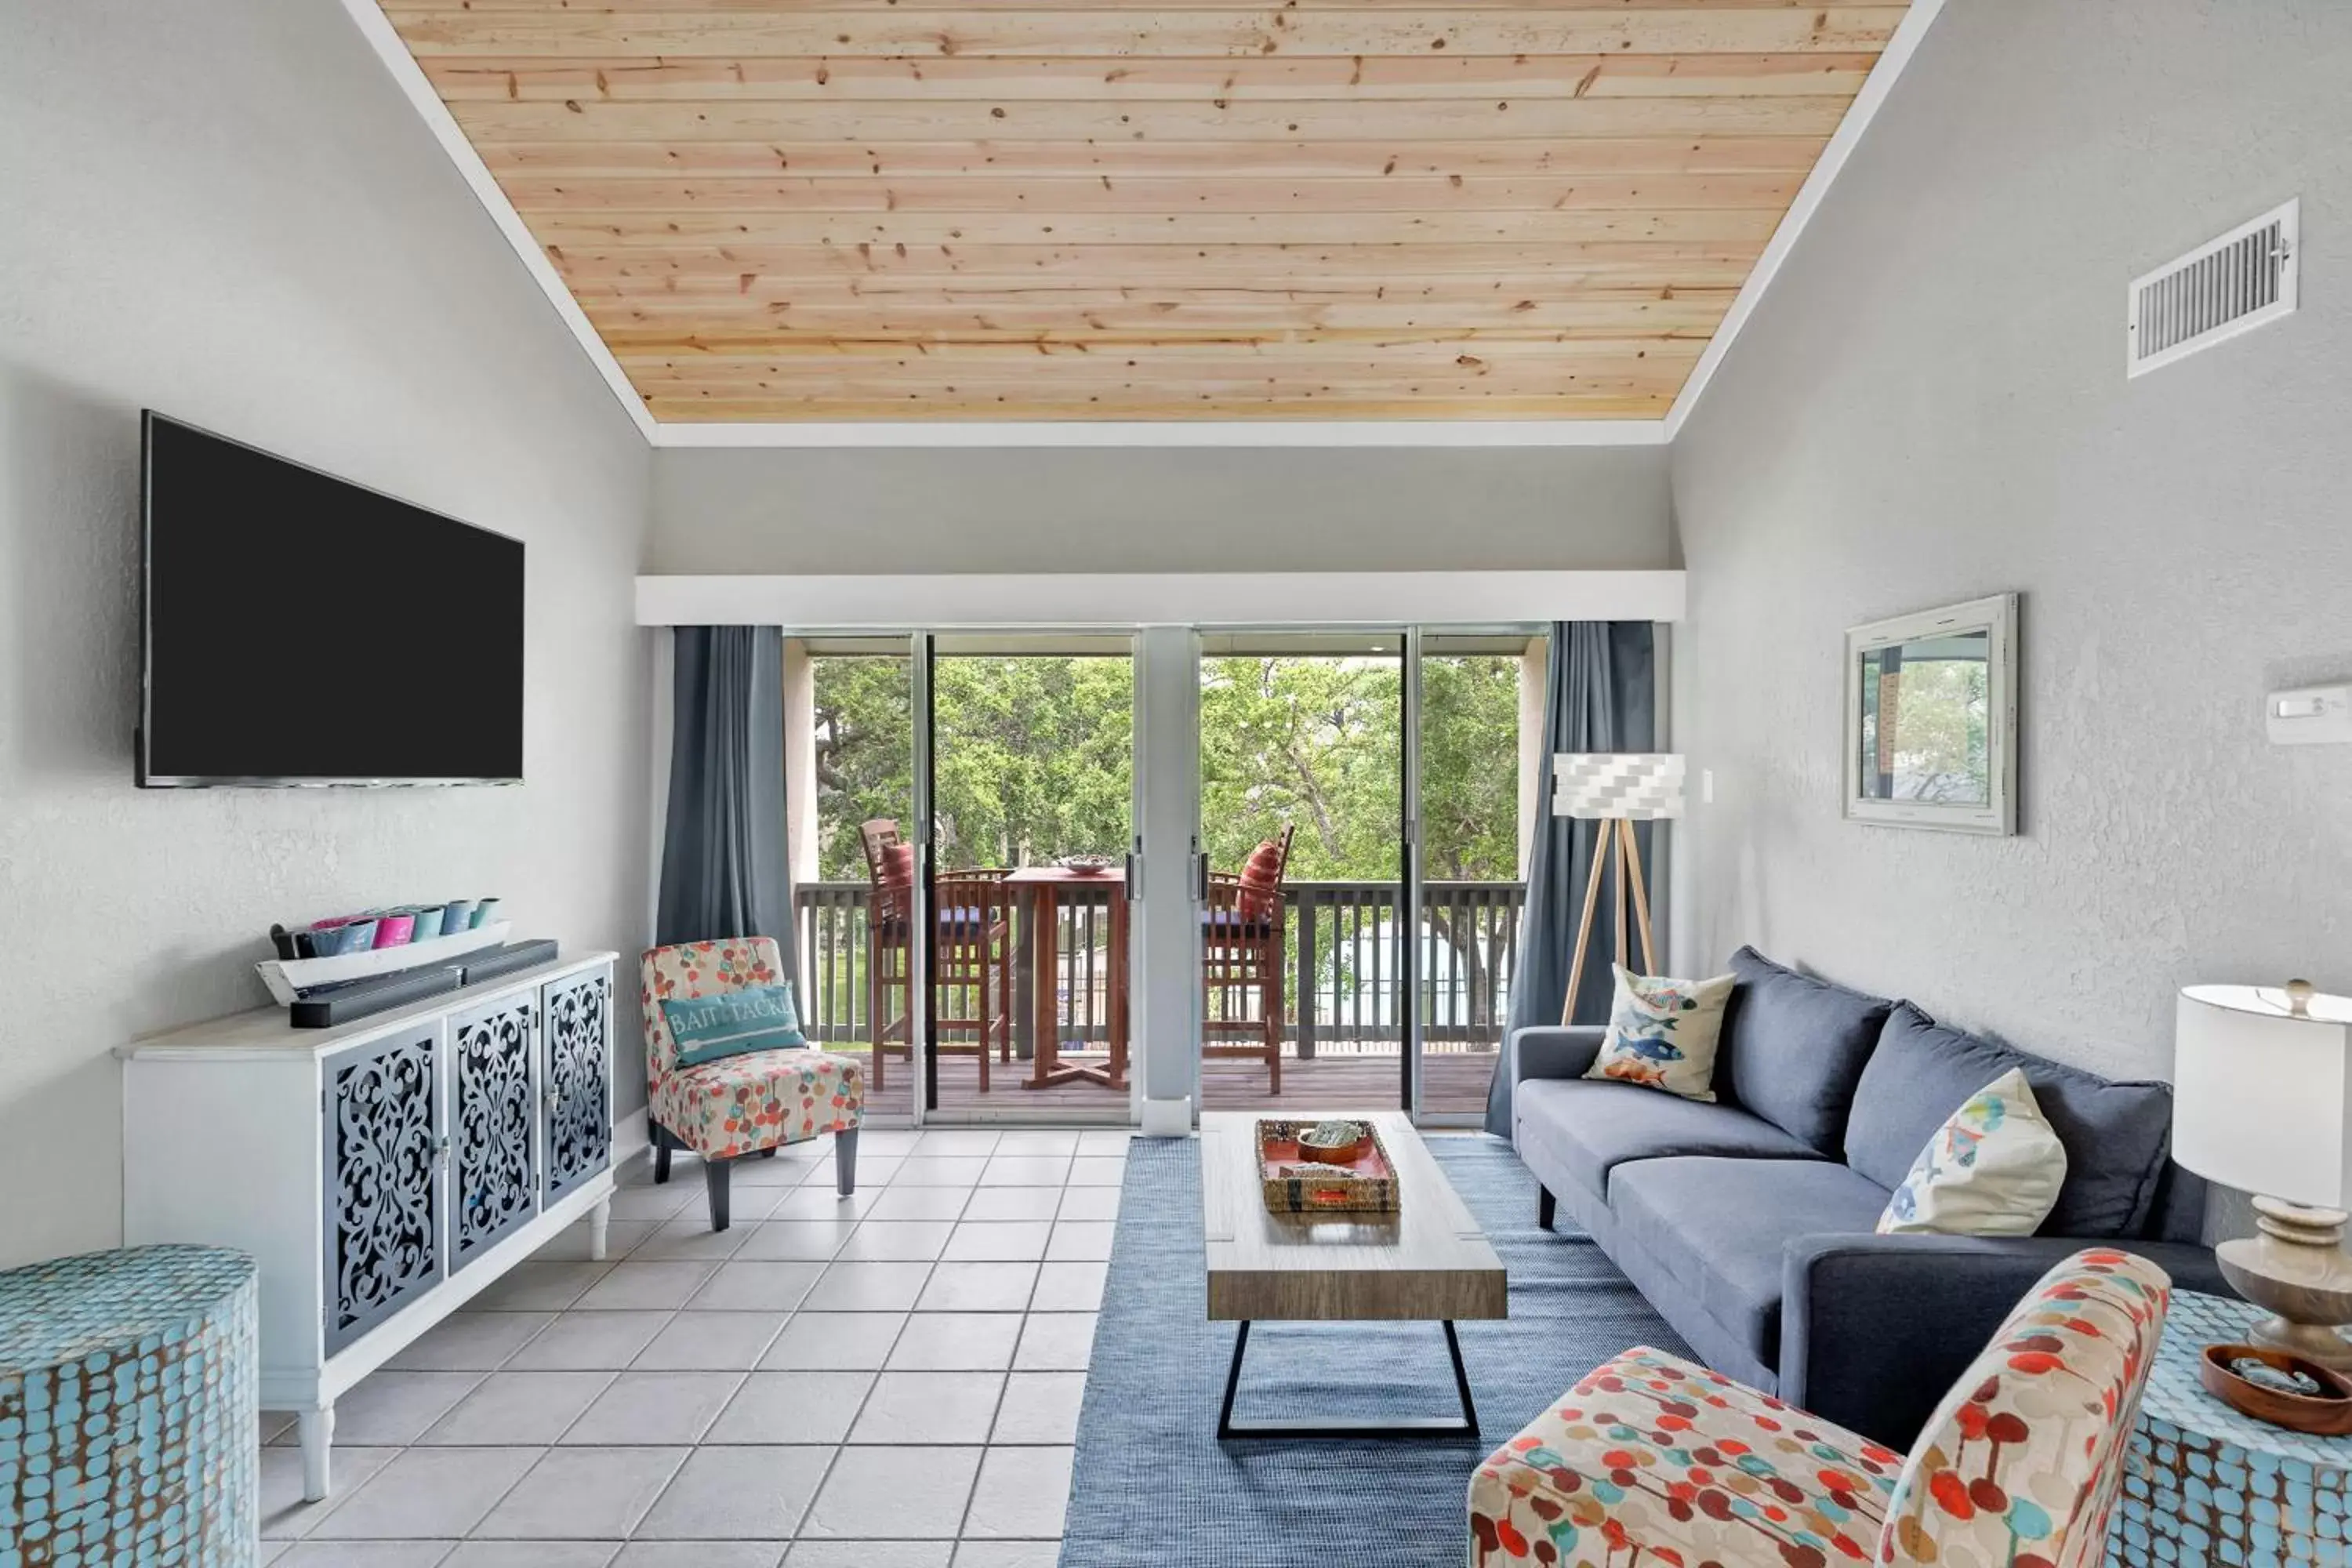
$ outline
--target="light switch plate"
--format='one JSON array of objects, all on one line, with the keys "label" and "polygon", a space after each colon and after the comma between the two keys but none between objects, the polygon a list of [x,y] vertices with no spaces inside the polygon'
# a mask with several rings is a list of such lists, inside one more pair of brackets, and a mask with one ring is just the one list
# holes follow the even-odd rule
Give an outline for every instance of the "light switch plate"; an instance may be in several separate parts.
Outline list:
[{"label": "light switch plate", "polygon": [[2278,744],[2300,744],[2352,742],[2352,683],[2274,691],[2265,699],[2265,723],[2270,741]]}]

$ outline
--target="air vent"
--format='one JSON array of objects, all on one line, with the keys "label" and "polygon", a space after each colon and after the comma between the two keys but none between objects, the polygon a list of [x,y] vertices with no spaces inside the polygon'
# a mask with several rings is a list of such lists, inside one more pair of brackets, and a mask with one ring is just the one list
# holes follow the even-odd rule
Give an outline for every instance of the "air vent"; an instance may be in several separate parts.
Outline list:
[{"label": "air vent", "polygon": [[2136,377],[2296,310],[2299,200],[2294,200],[2135,280],[2129,287],[2127,369]]}]

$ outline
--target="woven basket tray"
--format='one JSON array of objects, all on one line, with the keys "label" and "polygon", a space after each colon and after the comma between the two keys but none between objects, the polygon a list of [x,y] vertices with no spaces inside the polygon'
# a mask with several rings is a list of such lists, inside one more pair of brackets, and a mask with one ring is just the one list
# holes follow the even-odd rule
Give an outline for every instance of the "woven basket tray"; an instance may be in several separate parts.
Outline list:
[{"label": "woven basket tray", "polygon": [[1273,1213],[1399,1212],[1399,1195],[1395,1170],[1375,1128],[1366,1123],[1368,1137],[1357,1154],[1345,1164],[1326,1164],[1301,1157],[1296,1142],[1298,1134],[1315,1126],[1312,1121],[1265,1119],[1255,1124],[1264,1201]]}]

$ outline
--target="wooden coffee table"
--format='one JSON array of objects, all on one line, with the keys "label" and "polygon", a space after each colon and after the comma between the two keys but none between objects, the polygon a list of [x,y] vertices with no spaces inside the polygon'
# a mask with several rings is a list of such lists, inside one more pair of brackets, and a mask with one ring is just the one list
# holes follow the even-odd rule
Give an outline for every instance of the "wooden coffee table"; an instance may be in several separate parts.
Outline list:
[{"label": "wooden coffee table", "polygon": [[[1507,1317],[1506,1269],[1406,1115],[1400,1111],[1283,1111],[1296,1121],[1341,1117],[1373,1123],[1396,1169],[1402,1206],[1398,1214],[1278,1215],[1268,1210],[1262,1195],[1255,1143],[1256,1111],[1204,1113],[1200,1121],[1208,1319],[1239,1322],[1219,1417],[1219,1438],[1421,1438],[1477,1436],[1477,1420],[1454,1322]],[[1463,1415],[1370,1426],[1339,1419],[1236,1424],[1233,1409],[1252,1322],[1263,1321],[1435,1321],[1443,1325]]]}]

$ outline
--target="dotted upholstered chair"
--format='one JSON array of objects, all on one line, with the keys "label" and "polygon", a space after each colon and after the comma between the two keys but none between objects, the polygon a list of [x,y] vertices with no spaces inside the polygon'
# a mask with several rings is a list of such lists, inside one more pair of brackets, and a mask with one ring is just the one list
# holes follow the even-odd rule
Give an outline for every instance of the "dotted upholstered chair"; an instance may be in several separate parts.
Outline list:
[{"label": "dotted upholstered chair", "polygon": [[770,1156],[784,1146],[835,1132],[837,1190],[845,1197],[854,1192],[856,1140],[866,1085],[859,1062],[804,1047],[751,1052],[681,1069],[676,1066],[677,1048],[659,1004],[664,1000],[709,996],[782,982],[777,943],[769,937],[751,937],[647,949],[641,959],[641,997],[648,1080],[648,1111],[657,1184],[668,1181],[672,1152],[684,1149],[704,1159],[713,1231],[729,1228],[729,1175],[733,1162],[749,1155]]},{"label": "dotted upholstered chair", "polygon": [[1597,1370],[1477,1468],[1468,1494],[1472,1567],[1623,1568],[1626,1563],[1718,1563],[1724,1568],[1821,1568],[1840,1563],[1937,1563],[1945,1568],[2087,1568],[2101,1562],[2126,1451],[2168,1305],[2169,1279],[2156,1265],[2119,1250],[2087,1249],[2059,1264],[2028,1294],[1936,1411],[1907,1458],[1677,1357],[1647,1348],[1633,1349]]}]

